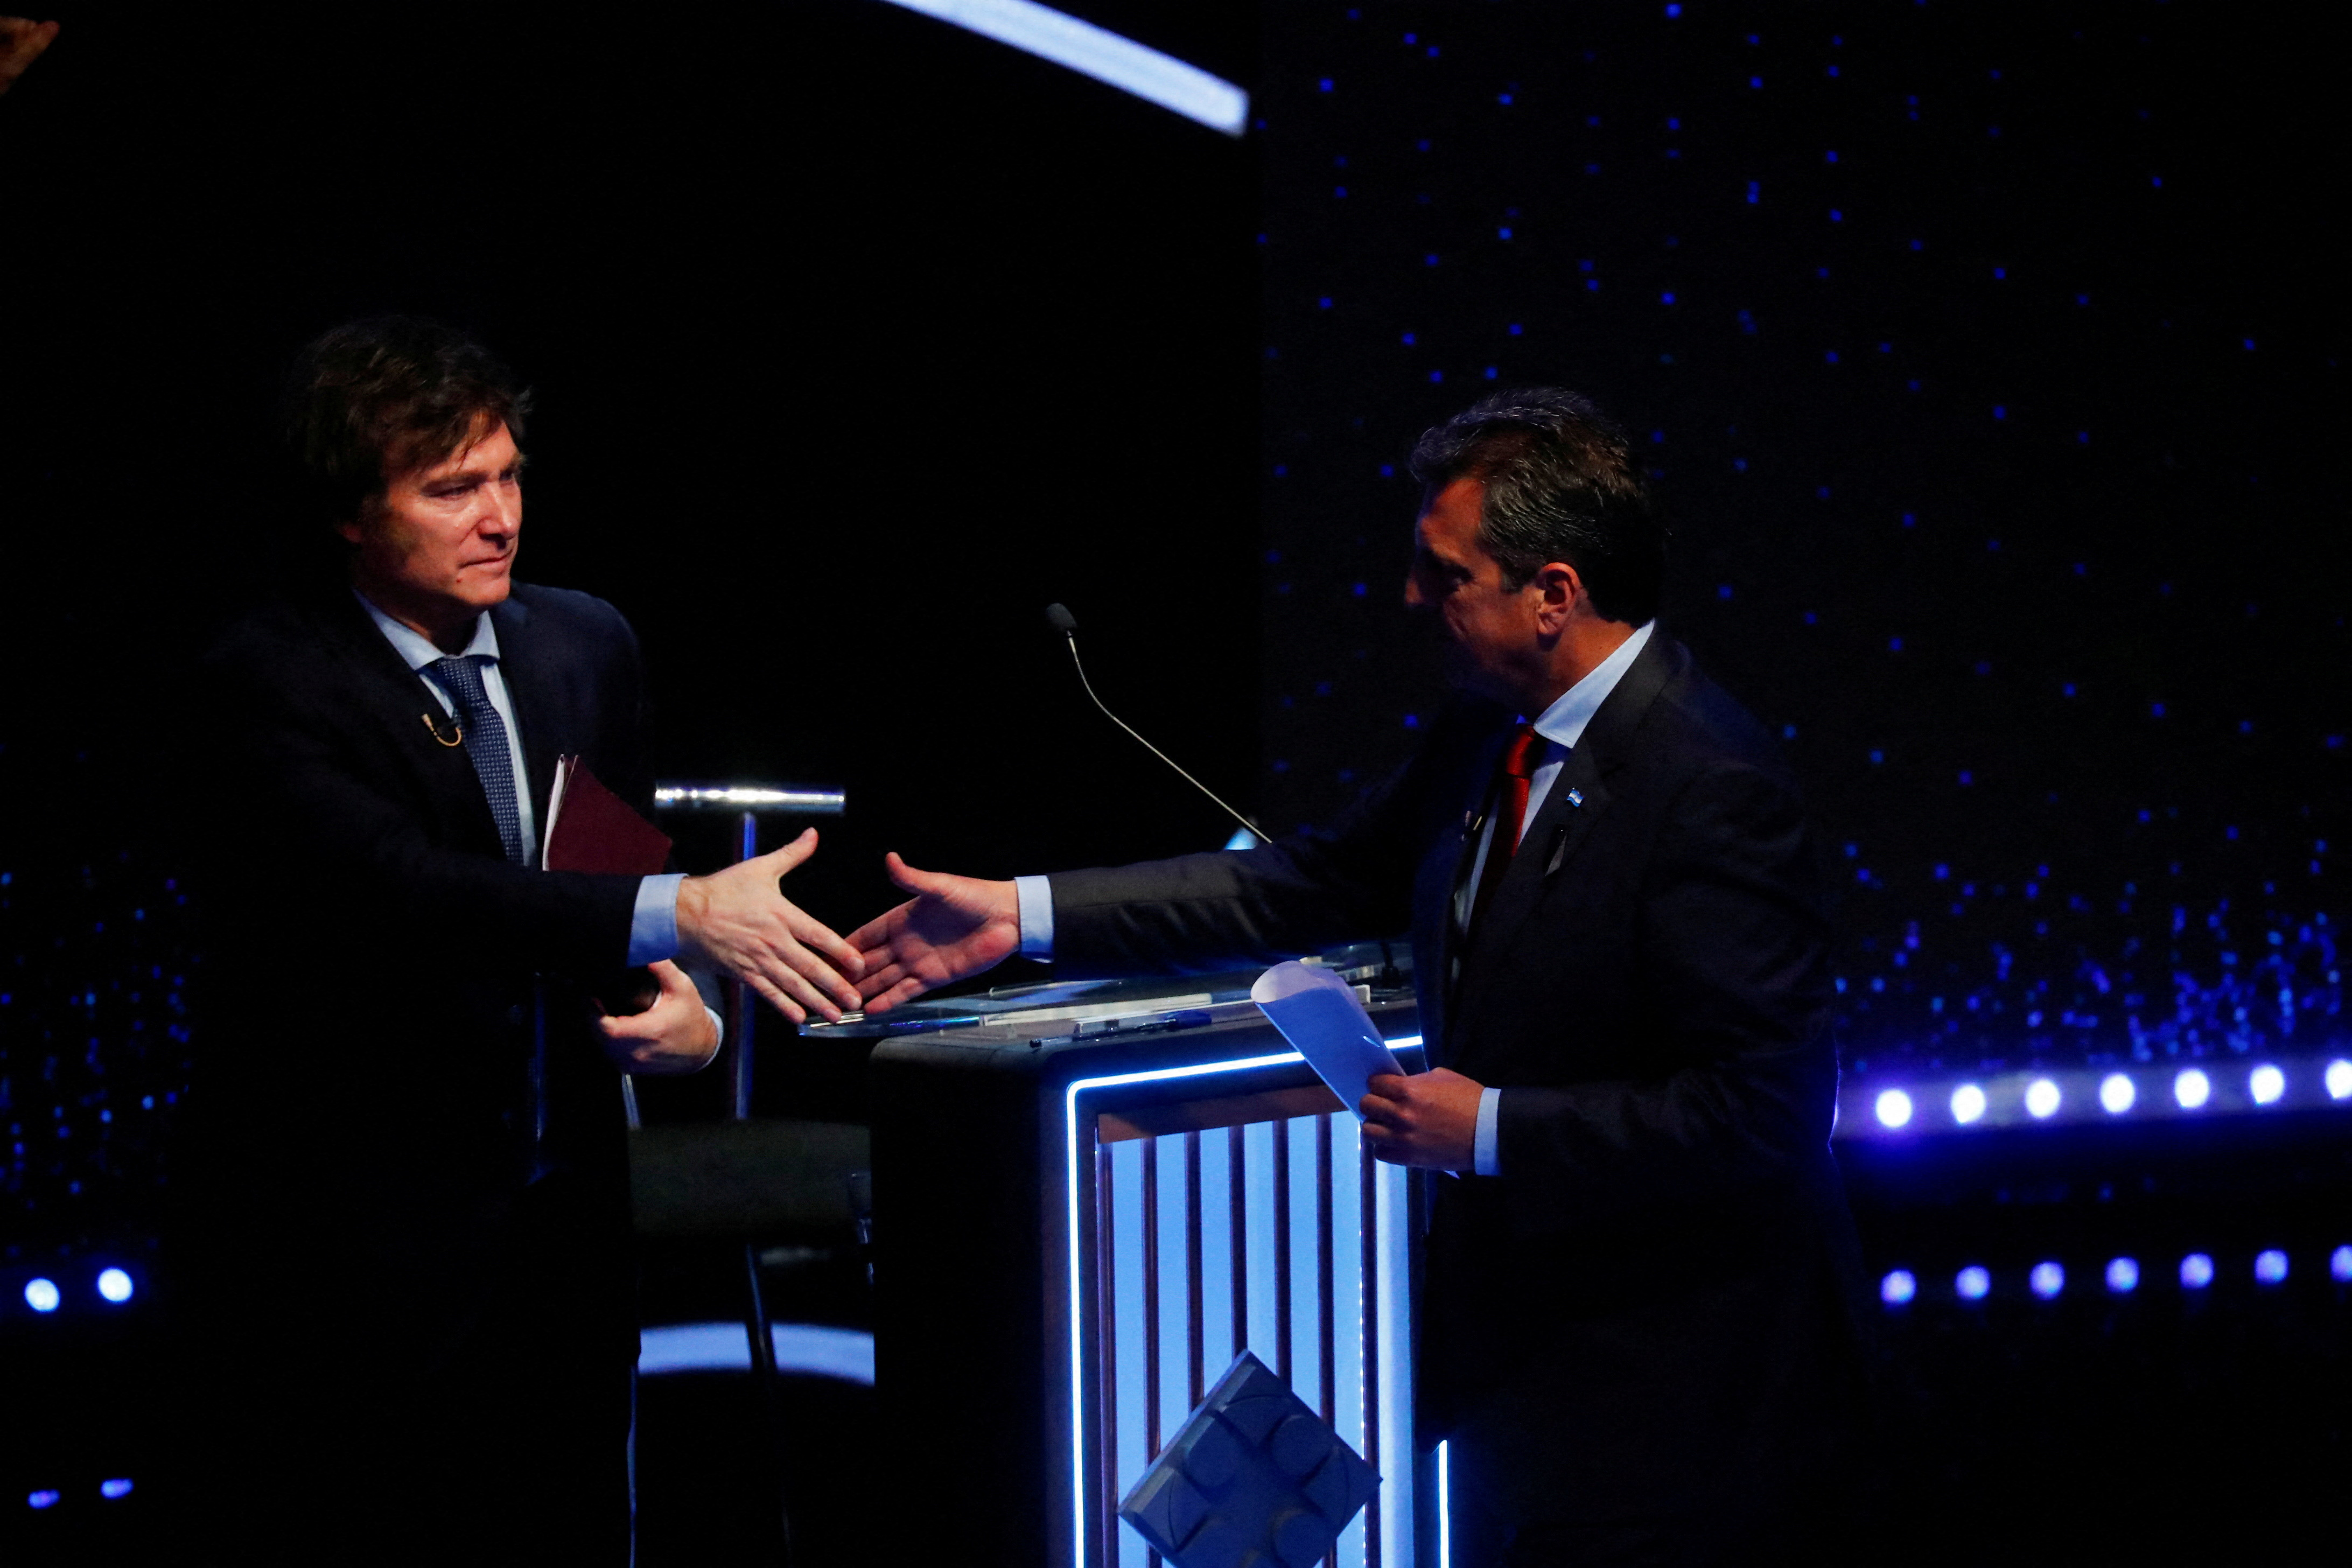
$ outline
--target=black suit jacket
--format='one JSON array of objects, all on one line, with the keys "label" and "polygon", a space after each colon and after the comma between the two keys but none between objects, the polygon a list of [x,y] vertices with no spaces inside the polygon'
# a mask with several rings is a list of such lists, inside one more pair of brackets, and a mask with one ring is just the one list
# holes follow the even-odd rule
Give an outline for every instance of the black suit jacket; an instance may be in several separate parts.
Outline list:
[{"label": "black suit jacket", "polygon": [[1542,1386],[1559,1405],[1561,1479],[1604,1511],[1672,1512],[1729,1476],[1762,1477],[1822,1450],[1850,1415],[1860,1370],[1853,1306],[1859,1267],[1829,1143],[1837,1067],[1827,1030],[1826,926],[1798,791],[1773,740],[1663,633],[1654,633],[1566,762],[1475,931],[1464,938],[1451,914],[1512,716],[1466,701],[1445,713],[1420,754],[1331,831],[1259,848],[1054,877],[1056,968],[1082,974],[1262,961],[1410,928],[1424,1033],[1434,1061],[1502,1089],[1498,1177],[1436,1178],[1426,1254],[1417,1394],[1423,1436],[1433,1441],[1509,1391]]},{"label": "black suit jacket", "polygon": [[[213,926],[193,1025],[194,1071],[175,1153],[173,1255],[189,1387],[184,1469],[198,1479],[191,1516],[239,1542],[234,1561],[305,1561],[330,1536],[352,1561],[409,1562],[456,1539],[482,1539],[508,1562],[622,1562],[628,1552],[626,1441],[636,1334],[622,1089],[593,1026],[587,989],[624,968],[639,879],[528,869],[509,863],[478,778],[434,697],[343,588],[248,618],[222,640],[198,674],[184,784],[193,839],[207,852],[193,890]],[[492,616],[541,825],[559,753],[576,752],[616,792],[649,812],[643,681],[634,634],[613,606],[583,594],[520,584]],[[537,1138],[533,1080],[535,1006],[548,1026],[544,1141]],[[254,1488],[268,1475],[268,1505],[218,1515]]]},{"label": "black suit jacket", "polygon": [[[232,630],[204,665],[194,706],[194,755],[185,775],[193,838],[207,852],[194,890],[211,919],[210,953],[198,988],[189,1114],[181,1142],[188,1259],[200,1287],[231,1259],[247,1279],[314,1281],[320,1294],[349,1288],[342,1311],[398,1327],[397,1347],[428,1362],[480,1331],[514,1252],[518,1205],[535,1169],[559,1169],[598,1279],[582,1310],[627,1321],[625,1131],[617,1075],[602,1055],[584,986],[624,967],[638,879],[550,872],[509,864],[466,751],[439,743],[425,716],[449,730],[437,703],[345,589],[264,611]],[[576,752],[614,790],[649,811],[642,678],[634,634],[610,605],[579,593],[520,584],[492,616],[541,825],[557,754]],[[536,988],[542,975],[548,1024],[547,1142],[535,1148],[531,1076]]]}]

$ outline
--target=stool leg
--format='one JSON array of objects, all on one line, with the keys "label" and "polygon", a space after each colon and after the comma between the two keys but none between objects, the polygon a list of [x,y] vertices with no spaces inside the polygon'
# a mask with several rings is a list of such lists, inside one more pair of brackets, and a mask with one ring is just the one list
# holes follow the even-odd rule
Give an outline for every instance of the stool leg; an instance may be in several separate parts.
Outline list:
[{"label": "stool leg", "polygon": [[751,1347],[754,1393],[768,1437],[772,1473],[778,1487],[776,1505],[785,1564],[792,1562],[792,1528],[782,1496],[783,1478],[787,1468],[779,1374],[774,1357],[772,1334],[759,1276],[757,1244],[747,1243],[744,1247],[748,1305],[746,1326]]}]

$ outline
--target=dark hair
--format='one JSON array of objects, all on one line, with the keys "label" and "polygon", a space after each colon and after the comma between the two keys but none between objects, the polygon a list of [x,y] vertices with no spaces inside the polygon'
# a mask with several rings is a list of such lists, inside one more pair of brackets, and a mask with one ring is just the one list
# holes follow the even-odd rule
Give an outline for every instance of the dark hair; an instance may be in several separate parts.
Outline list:
[{"label": "dark hair", "polygon": [[313,504],[337,521],[353,518],[397,475],[444,459],[502,423],[520,442],[531,397],[504,364],[479,345],[450,327],[417,317],[390,316],[352,321],[327,331],[300,351],[289,376],[282,409],[284,433]]},{"label": "dark hair", "polygon": [[1510,586],[1523,585],[1547,562],[1563,562],[1576,569],[1600,614],[1612,620],[1640,624],[1655,616],[1664,584],[1666,529],[1623,433],[1587,398],[1565,389],[1540,387],[1496,393],[1422,436],[1410,459],[1411,471],[1429,493],[1465,476],[1484,484],[1478,542],[1501,565]]}]

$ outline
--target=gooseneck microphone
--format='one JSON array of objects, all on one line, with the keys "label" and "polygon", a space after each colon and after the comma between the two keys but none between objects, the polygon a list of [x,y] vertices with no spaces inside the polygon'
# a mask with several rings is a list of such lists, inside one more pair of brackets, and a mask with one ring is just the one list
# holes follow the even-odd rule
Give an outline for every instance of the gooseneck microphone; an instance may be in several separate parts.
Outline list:
[{"label": "gooseneck microphone", "polygon": [[1045,615],[1050,624],[1065,636],[1082,685],[1087,696],[1105,715],[1261,841],[1271,844],[1269,837],[1106,707],[1090,686],[1076,647],[1076,619],[1066,606],[1055,602],[1046,606]]}]

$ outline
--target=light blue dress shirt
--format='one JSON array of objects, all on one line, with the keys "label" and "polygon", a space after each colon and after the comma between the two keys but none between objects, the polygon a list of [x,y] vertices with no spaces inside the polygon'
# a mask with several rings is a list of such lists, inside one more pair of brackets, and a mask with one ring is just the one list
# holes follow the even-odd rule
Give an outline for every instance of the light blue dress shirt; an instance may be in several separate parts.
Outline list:
[{"label": "light blue dress shirt", "polygon": [[[510,697],[500,672],[499,643],[491,618],[486,612],[478,617],[472,637],[457,658],[485,656],[488,661],[481,667],[486,695],[505,726],[517,796],[526,866],[538,867],[541,852],[533,796]],[[626,964],[634,968],[675,956],[678,950],[676,908],[682,873],[644,877],[635,897]],[[389,643],[433,692],[448,716],[455,717],[454,700],[431,672],[431,665],[446,655],[431,639],[392,617],[355,591],[355,595]]]},{"label": "light blue dress shirt", "polygon": [[[1645,647],[1655,623],[1644,622],[1593,669],[1551,704],[1534,722],[1534,730],[1547,743],[1542,760],[1531,774],[1528,800],[1518,828],[1522,837],[1538,815],[1569,755],[1594,714]],[[1015,879],[1021,929],[1020,953],[1050,962],[1053,943],[1053,911],[1049,877],[1025,876]],[[1498,1127],[1501,1087],[1489,1086],[1483,1089],[1474,1141],[1474,1169],[1480,1175],[1499,1175]],[[1469,876],[1457,894],[1456,924],[1465,921],[1493,838],[1494,820],[1488,817]]]}]

